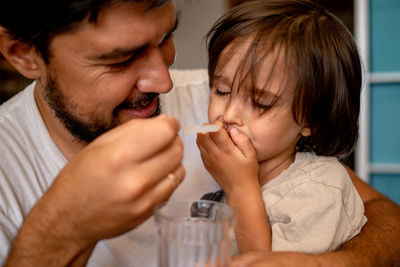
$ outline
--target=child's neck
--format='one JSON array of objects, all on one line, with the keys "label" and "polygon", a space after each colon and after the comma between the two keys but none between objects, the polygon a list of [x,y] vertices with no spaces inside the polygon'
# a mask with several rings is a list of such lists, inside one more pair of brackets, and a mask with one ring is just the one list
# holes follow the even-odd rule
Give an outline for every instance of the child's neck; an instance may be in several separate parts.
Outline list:
[{"label": "child's neck", "polygon": [[275,158],[264,161],[259,163],[260,164],[259,179],[260,185],[262,186],[269,182],[270,181],[275,178],[285,170],[294,162],[296,153],[295,152],[290,154]]}]

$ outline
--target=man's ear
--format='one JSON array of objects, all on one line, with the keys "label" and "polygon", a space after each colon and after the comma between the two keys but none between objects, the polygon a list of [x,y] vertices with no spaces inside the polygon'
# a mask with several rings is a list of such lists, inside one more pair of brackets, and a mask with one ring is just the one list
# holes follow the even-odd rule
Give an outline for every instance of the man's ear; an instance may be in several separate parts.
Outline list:
[{"label": "man's ear", "polygon": [[306,137],[311,135],[311,131],[310,128],[306,127],[305,127],[303,128],[302,128],[300,132],[303,137]]},{"label": "man's ear", "polygon": [[0,26],[0,51],[10,64],[20,72],[24,76],[30,79],[35,79],[40,77],[40,73],[39,62],[41,58],[35,50],[35,49],[20,41],[12,39],[4,27]]}]

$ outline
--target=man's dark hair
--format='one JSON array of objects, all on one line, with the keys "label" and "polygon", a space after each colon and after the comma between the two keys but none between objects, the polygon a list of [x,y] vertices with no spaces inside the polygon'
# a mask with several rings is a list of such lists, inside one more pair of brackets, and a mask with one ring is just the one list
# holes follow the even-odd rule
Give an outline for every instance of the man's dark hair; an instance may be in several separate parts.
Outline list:
[{"label": "man's dark hair", "polygon": [[0,11],[0,25],[7,29],[9,35],[13,38],[27,44],[29,47],[33,47],[42,55],[44,60],[48,63],[48,59],[50,55],[49,46],[51,41],[56,35],[67,32],[72,31],[78,27],[83,20],[87,19],[91,23],[96,23],[99,13],[106,8],[122,2],[142,2],[148,5],[149,9],[156,7],[161,6],[171,0],[8,0],[3,2]]},{"label": "man's dark hair", "polygon": [[[311,131],[311,137],[302,137],[297,144],[299,151],[314,151],[317,155],[334,156],[344,156],[352,151],[358,136],[358,120],[360,105],[360,92],[362,83],[361,64],[357,48],[352,36],[346,27],[332,14],[322,7],[308,0],[256,0],[246,2],[228,11],[215,25],[208,34],[209,63],[208,68],[211,84],[216,71],[223,67],[237,47],[246,42],[248,47],[239,64],[235,77],[237,88],[247,90],[253,99],[257,97],[254,88],[255,76],[264,70],[260,67],[266,59],[273,67],[266,77],[272,77],[275,71],[282,71],[284,75],[280,90],[285,90],[289,88],[294,91],[292,110],[296,122],[305,127],[309,127]],[[250,78],[252,82],[252,86],[243,86]],[[221,53],[226,47],[230,47],[227,53]],[[279,63],[283,64],[283,71],[279,67]]]}]

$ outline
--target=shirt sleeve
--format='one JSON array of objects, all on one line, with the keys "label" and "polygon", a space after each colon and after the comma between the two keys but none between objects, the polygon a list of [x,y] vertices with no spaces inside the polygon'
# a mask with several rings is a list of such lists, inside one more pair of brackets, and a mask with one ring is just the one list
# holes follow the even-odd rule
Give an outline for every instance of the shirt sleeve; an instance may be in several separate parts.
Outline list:
[{"label": "shirt sleeve", "polygon": [[339,188],[319,182],[311,182],[302,183],[293,188],[278,202],[270,209],[270,217],[272,233],[272,250],[277,251],[300,251],[310,253],[320,253],[335,250],[343,243],[355,236],[359,232],[366,221],[363,204],[361,200],[356,206],[356,210],[354,210],[354,203],[350,203],[357,216],[354,214],[349,215],[343,201],[343,191]]}]

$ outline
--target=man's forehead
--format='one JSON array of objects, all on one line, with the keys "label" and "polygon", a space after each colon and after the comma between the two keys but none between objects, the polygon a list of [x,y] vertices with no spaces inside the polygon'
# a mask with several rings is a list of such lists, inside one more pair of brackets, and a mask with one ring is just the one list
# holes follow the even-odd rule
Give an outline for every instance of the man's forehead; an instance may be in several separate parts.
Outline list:
[{"label": "man's forehead", "polygon": [[149,5],[149,9],[162,6],[172,1],[173,0],[133,0],[136,2],[143,2],[148,4]]},{"label": "man's forehead", "polygon": [[161,7],[171,2],[173,2],[173,0],[112,0],[114,1],[109,1],[107,5],[101,10],[98,11],[100,11],[99,13],[104,10],[106,10],[110,8],[115,5],[122,4],[126,3],[139,4],[144,6],[146,11],[152,10],[152,9]]},{"label": "man's forehead", "polygon": [[[103,11],[99,14],[97,22],[91,23],[87,20],[74,30],[59,35],[54,38],[51,45],[53,51],[55,46],[69,47],[73,49],[79,49],[79,54],[84,55],[87,59],[97,57],[101,54],[114,52],[114,50],[119,53],[130,50],[134,50],[147,45],[158,45],[161,39],[169,33],[174,30],[177,18],[175,4],[171,1],[165,1],[166,4],[146,11],[146,6],[142,2],[130,1],[124,1],[108,9]],[[73,44],[68,45],[65,41],[77,43]]]}]

